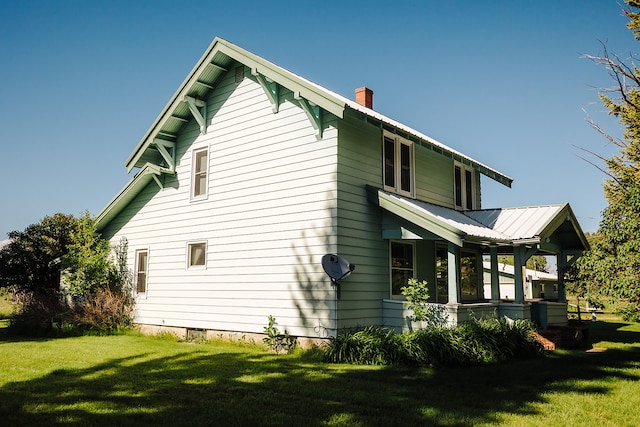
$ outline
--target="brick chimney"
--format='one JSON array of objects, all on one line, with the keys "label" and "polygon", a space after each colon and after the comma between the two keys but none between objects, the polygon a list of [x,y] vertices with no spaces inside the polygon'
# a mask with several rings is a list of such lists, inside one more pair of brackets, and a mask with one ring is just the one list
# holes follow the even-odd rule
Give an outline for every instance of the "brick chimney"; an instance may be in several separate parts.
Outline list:
[{"label": "brick chimney", "polygon": [[373,91],[366,87],[362,87],[355,90],[356,102],[361,105],[371,109],[373,108]]}]

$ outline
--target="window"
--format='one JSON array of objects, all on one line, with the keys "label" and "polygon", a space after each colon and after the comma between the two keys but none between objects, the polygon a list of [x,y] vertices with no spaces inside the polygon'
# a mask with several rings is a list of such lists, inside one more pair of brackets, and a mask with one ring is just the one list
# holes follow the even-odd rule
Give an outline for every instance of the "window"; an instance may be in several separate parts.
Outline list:
[{"label": "window", "polygon": [[448,300],[448,253],[447,248],[438,246],[436,249],[436,293],[435,300],[439,303],[447,304]]},{"label": "window", "polygon": [[206,242],[199,242],[197,243],[192,243],[188,244],[188,268],[204,268],[206,265]]},{"label": "window", "polygon": [[474,178],[475,174],[473,170],[462,165],[458,164],[454,164],[454,176],[455,198],[455,205],[457,209],[470,210],[474,209],[476,204],[475,201],[475,183]]},{"label": "window", "polygon": [[136,264],[135,268],[136,274],[136,293],[141,294],[146,293],[147,287],[148,249],[136,251]]},{"label": "window", "polygon": [[391,261],[391,291],[392,297],[400,297],[402,294],[401,288],[407,285],[409,278],[415,277],[414,268],[414,244],[410,243],[391,241],[390,243]]},{"label": "window", "polygon": [[206,197],[207,191],[208,155],[208,149],[202,149],[193,152],[192,179],[192,198],[199,198]]},{"label": "window", "polygon": [[384,183],[385,189],[411,196],[413,195],[414,187],[413,145],[399,138],[392,138],[386,135],[383,142],[384,160]]},{"label": "window", "polygon": [[482,271],[478,268],[479,256],[474,252],[462,251],[460,259],[460,273],[461,295],[462,301],[472,301],[482,299],[484,295],[484,293],[480,286],[480,278],[479,271]]}]

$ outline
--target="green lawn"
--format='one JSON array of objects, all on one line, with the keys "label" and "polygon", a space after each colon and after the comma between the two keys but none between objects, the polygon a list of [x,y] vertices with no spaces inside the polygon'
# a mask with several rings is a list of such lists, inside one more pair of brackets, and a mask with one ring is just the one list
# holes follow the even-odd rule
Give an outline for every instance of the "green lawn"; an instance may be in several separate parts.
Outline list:
[{"label": "green lawn", "polygon": [[43,426],[61,425],[156,426],[238,425],[309,426],[332,425],[357,426],[395,425],[472,426],[636,426],[640,397],[640,324],[625,324],[609,316],[608,321],[591,322],[590,335],[594,345],[607,351],[587,352],[583,349],[555,352],[546,358],[494,366],[452,369],[407,369],[323,364],[309,355],[274,356],[258,346],[223,343],[191,344],[168,339],[130,335],[103,337],[91,336],[55,339],[13,339],[0,331],[0,425]]},{"label": "green lawn", "polygon": [[13,311],[13,305],[11,301],[11,296],[4,288],[0,288],[0,320],[10,317]]}]

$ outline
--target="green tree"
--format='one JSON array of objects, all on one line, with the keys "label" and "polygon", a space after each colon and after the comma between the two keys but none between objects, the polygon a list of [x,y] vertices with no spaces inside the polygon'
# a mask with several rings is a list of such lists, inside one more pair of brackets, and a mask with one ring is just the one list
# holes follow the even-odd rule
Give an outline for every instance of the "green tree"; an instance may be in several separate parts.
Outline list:
[{"label": "green tree", "polygon": [[60,267],[55,261],[67,253],[67,247],[72,243],[72,235],[75,229],[77,222],[73,216],[59,213],[52,216],[46,216],[41,222],[30,225],[23,231],[11,231],[8,236],[11,242],[0,250],[0,287],[9,287],[25,291],[53,292],[58,289],[60,277]]},{"label": "green tree", "polygon": [[[609,53],[605,44],[600,56],[585,56],[605,68],[613,79],[614,87],[600,94],[600,98],[610,114],[618,118],[624,131],[621,139],[615,139],[592,122],[592,126],[620,149],[618,154],[608,158],[599,157],[604,163],[603,171],[608,175],[604,190],[608,205],[603,211],[599,229],[600,239],[596,240],[594,245],[582,264],[584,268],[580,277],[584,280],[591,280],[589,288],[609,298],[626,304],[624,311],[632,317],[637,317],[640,312],[640,70],[634,65],[637,55],[631,55],[627,60]],[[640,40],[640,0],[626,0],[628,8],[623,11],[630,20],[627,26],[633,33],[636,40]]]},{"label": "green tree", "polygon": [[[538,255],[534,255],[528,259],[525,265],[527,269],[539,271],[544,272],[548,272],[548,262],[545,256]],[[514,265],[514,259],[512,255],[507,256],[499,256],[499,262],[509,265]]]},{"label": "green tree", "polygon": [[61,259],[65,277],[65,281],[68,285],[66,292],[74,297],[84,297],[95,289],[107,287],[112,273],[115,267],[109,258],[110,252],[109,242],[100,237],[95,228],[95,222],[90,216],[89,212],[85,212],[77,221],[76,226],[71,235],[71,243],[67,246],[68,252]]},{"label": "green tree", "polygon": [[[95,230],[95,223],[87,211],[83,216],[77,219],[71,215],[56,214],[28,227],[23,231],[9,232],[10,243],[0,250],[0,287],[9,288],[19,301],[18,312],[11,320],[11,331],[20,334],[48,334],[52,331],[54,323],[68,323],[81,329],[91,329],[105,332],[115,330],[131,323],[134,301],[131,291],[131,274],[126,265],[127,253],[127,243],[124,238],[112,251],[107,241],[103,240]],[[62,271],[68,286],[62,293],[73,297],[69,306],[61,303],[60,285]]]}]

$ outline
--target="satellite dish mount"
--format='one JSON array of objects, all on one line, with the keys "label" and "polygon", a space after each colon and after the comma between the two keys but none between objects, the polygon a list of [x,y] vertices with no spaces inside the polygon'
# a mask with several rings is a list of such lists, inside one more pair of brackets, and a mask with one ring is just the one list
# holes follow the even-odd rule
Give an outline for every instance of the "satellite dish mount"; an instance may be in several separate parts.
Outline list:
[{"label": "satellite dish mount", "polygon": [[341,294],[339,281],[349,276],[354,270],[355,266],[339,255],[333,254],[327,254],[322,257],[322,265],[324,270],[331,280],[332,285],[336,287],[337,299],[340,299]]}]

